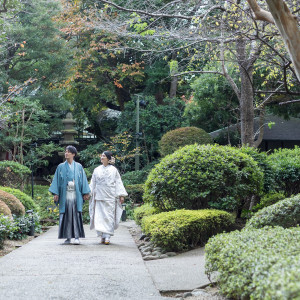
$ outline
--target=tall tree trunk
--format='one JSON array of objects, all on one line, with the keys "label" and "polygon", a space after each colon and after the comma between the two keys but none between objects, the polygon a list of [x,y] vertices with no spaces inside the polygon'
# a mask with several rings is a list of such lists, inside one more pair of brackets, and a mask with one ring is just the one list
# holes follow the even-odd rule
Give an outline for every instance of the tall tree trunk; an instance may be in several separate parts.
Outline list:
[{"label": "tall tree trunk", "polygon": [[253,105],[254,101],[254,97],[252,84],[253,76],[253,66],[251,63],[249,66],[246,56],[246,41],[242,38],[237,41],[237,51],[239,67],[241,83],[240,94],[240,108],[241,130],[241,137],[242,145],[254,146],[254,107]]}]

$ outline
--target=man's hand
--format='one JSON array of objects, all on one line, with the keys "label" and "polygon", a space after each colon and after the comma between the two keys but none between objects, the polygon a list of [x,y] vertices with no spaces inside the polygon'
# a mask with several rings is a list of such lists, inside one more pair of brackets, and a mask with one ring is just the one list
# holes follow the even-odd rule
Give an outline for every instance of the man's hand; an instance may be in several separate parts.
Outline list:
[{"label": "man's hand", "polygon": [[84,196],[83,194],[83,198],[85,201],[89,200],[90,196],[90,194],[85,194]]},{"label": "man's hand", "polygon": [[58,202],[59,198],[59,196],[58,195],[54,195],[53,200],[55,201],[53,202]]}]

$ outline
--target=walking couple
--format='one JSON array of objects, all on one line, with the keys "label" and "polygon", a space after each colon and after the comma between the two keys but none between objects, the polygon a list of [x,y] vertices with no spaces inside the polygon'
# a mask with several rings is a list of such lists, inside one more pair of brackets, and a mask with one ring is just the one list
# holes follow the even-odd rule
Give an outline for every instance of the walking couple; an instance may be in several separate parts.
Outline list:
[{"label": "walking couple", "polygon": [[108,245],[110,242],[110,237],[114,235],[114,231],[118,226],[122,212],[122,204],[127,193],[122,182],[121,177],[117,169],[113,166],[114,160],[110,151],[104,151],[101,155],[101,165],[94,169],[91,181],[89,186],[83,167],[80,163],[75,162],[74,158],[77,154],[77,149],[73,146],[67,146],[65,152],[66,161],[57,167],[52,183],[49,190],[54,196],[54,202],[59,204],[59,228],[58,239],[66,239],[64,244],[70,244],[73,237],[75,239],[73,244],[80,244],[79,238],[85,238],[82,217],[83,200],[89,200],[90,229],[95,229],[100,239],[100,243],[104,243]]}]

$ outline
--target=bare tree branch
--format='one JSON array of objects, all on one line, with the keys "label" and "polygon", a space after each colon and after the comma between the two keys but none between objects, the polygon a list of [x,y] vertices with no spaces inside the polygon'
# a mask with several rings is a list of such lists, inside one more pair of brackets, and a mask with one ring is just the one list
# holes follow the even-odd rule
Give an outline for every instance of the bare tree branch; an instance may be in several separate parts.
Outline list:
[{"label": "bare tree branch", "polygon": [[257,4],[256,0],[247,0],[247,1],[253,12],[256,20],[266,21],[266,22],[274,24],[275,23],[271,13],[265,10],[261,9],[261,7]]},{"label": "bare tree branch", "polygon": [[3,4],[2,5],[3,9],[0,10],[0,13],[7,12],[7,10],[6,3],[7,5],[7,0],[3,0]]}]

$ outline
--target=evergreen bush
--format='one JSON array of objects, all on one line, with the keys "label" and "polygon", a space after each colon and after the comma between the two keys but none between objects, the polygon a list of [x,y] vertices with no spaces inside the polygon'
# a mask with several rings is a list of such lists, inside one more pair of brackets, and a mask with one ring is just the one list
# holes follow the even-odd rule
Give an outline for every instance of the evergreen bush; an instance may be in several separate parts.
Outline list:
[{"label": "evergreen bush", "polygon": [[150,236],[152,241],[157,245],[160,246],[167,251],[182,251],[198,245],[202,245],[212,236],[218,233],[229,230],[233,225],[234,221],[234,217],[230,214],[226,212],[218,210],[175,210],[177,211],[165,212],[142,218],[142,228],[144,233]]},{"label": "evergreen bush", "polygon": [[197,144],[184,147],[172,154],[165,157],[161,161],[150,173],[145,184],[145,192],[143,198],[145,202],[151,203],[162,211],[166,211],[184,208],[189,209],[215,208],[230,211],[239,210],[250,196],[257,195],[261,192],[263,180],[263,175],[256,162],[249,156],[241,152],[239,149],[227,146],[209,145],[195,145]]},{"label": "evergreen bush", "polygon": [[131,185],[142,184],[146,181],[149,171],[139,170],[135,171],[126,172],[126,173],[122,175],[122,180],[124,185],[126,186]]},{"label": "evergreen bush", "polygon": [[300,193],[300,147],[295,146],[295,149],[279,149],[274,151],[268,158],[268,163],[272,166],[274,174],[275,184],[275,191],[282,191],[288,196],[295,195]]},{"label": "evergreen bush", "polygon": [[213,140],[211,136],[206,132],[202,129],[195,127],[181,127],[183,128],[178,128],[174,130],[170,131],[163,135],[159,143],[159,151],[162,156],[165,156],[173,153],[181,147],[188,145],[197,144],[212,144]]},{"label": "evergreen bush", "polygon": [[20,216],[25,214],[25,209],[22,203],[13,195],[4,191],[0,190],[0,200],[6,203],[9,208],[11,211],[11,213],[17,216]]},{"label": "evergreen bush", "polygon": [[205,247],[206,256],[205,271],[208,276],[214,280],[217,280],[222,294],[229,298],[238,299],[287,299],[300,299],[300,254],[299,250],[300,234],[300,227],[285,229],[281,227],[270,228],[265,226],[264,228],[238,231],[222,234],[212,237],[208,242]]},{"label": "evergreen bush", "polygon": [[296,226],[300,223],[300,194],[296,195],[296,196],[286,199],[280,201],[270,206],[266,207],[254,214],[254,216],[246,223],[246,228],[260,228],[266,226],[281,226],[285,228]]},{"label": "evergreen bush", "polygon": [[150,204],[145,204],[143,205],[135,208],[134,211],[133,215],[134,219],[138,225],[141,225],[142,219],[147,216],[153,215],[159,213],[159,211]]},{"label": "evergreen bush", "polygon": [[26,211],[29,210],[31,210],[38,211],[38,207],[36,203],[34,202],[32,198],[18,189],[14,189],[9,187],[1,187],[0,185],[0,190],[4,191],[13,195],[18,199],[20,200],[20,201],[23,205]]},{"label": "evergreen bush", "polygon": [[31,172],[29,168],[18,163],[13,161],[0,161],[0,186],[6,186],[14,188],[18,188],[23,187],[28,177]]},{"label": "evergreen bush", "polygon": [[17,230],[17,227],[12,218],[8,216],[4,215],[0,213],[0,250],[1,248],[2,250],[5,239],[8,238],[9,234],[14,231]]},{"label": "evergreen bush", "polygon": [[125,186],[125,188],[128,194],[129,200],[133,202],[134,203],[141,203],[144,191],[144,184],[135,184],[133,185],[129,185]]}]

